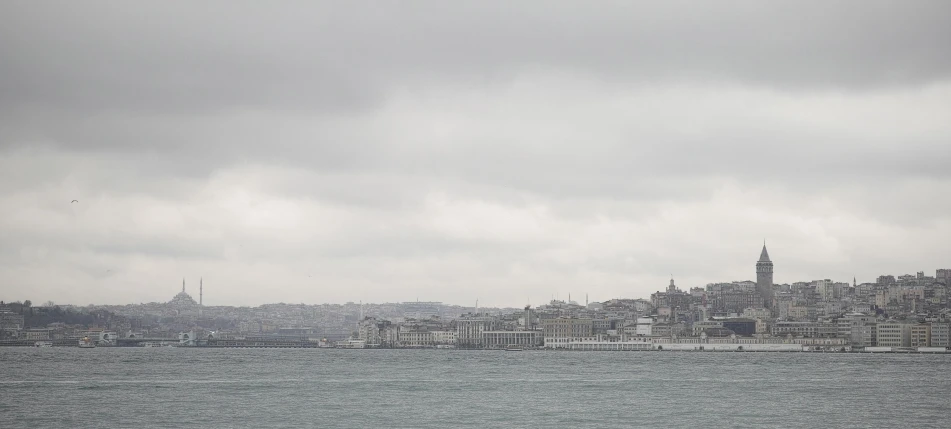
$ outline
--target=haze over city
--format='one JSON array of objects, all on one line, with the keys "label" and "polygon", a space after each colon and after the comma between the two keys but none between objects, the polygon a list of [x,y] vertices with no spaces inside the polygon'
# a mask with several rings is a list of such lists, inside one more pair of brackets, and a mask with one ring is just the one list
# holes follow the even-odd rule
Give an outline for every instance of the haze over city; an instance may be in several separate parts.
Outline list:
[{"label": "haze over city", "polygon": [[951,31],[948,2],[862,3],[862,14],[844,2],[792,9],[793,2],[743,3],[666,2],[643,14],[635,2],[512,4],[455,1],[406,3],[309,3],[279,10],[263,3],[201,2],[182,12],[179,4],[10,2],[0,9],[0,299],[79,304],[119,304],[169,300],[187,277],[189,292],[204,278],[204,305],[425,301],[505,307],[563,299],[647,298],[674,277],[683,288],[755,278],[754,266],[765,238],[779,283],[825,279],[872,282],[881,274],[906,274],[948,267],[951,230]]}]

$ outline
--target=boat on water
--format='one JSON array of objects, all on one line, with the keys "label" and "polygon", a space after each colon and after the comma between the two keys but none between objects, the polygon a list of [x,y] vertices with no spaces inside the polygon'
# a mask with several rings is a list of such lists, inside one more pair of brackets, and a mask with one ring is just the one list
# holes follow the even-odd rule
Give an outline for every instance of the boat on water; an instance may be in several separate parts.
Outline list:
[{"label": "boat on water", "polygon": [[163,348],[176,347],[170,342],[143,342],[141,346],[145,348]]},{"label": "boat on water", "polygon": [[87,337],[82,337],[84,338],[80,339],[78,344],[79,348],[95,348],[96,346],[95,342],[94,342]]},{"label": "boat on water", "polygon": [[513,345],[508,345],[510,346],[506,346],[505,351],[523,351],[523,349],[521,346]]},{"label": "boat on water", "polygon": [[52,347],[53,343],[50,341],[37,341],[34,343],[34,347],[44,347],[42,348],[48,347]]},{"label": "boat on water", "polygon": [[350,340],[338,341],[336,344],[336,348],[354,349],[358,349],[366,348],[366,343],[364,340],[348,339]]}]

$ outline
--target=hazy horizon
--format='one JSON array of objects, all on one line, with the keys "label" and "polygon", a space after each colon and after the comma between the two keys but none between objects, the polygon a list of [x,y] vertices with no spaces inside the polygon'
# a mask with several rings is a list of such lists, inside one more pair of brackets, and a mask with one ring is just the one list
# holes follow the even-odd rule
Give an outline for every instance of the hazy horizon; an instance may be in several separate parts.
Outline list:
[{"label": "hazy horizon", "polygon": [[559,297],[644,298],[666,287],[671,275],[681,288],[753,278],[764,238],[775,266],[775,283],[821,280],[872,282],[878,276],[950,268],[951,206],[951,2],[830,2],[816,8],[799,2],[604,2],[597,4],[562,1],[498,5],[490,2],[310,2],[275,4],[213,1],[200,3],[8,2],[0,4],[0,236],[0,298],[14,300],[117,304],[167,301],[179,291],[183,275],[193,298],[203,276],[207,305],[258,305],[269,302],[399,302],[420,300],[509,308]]}]

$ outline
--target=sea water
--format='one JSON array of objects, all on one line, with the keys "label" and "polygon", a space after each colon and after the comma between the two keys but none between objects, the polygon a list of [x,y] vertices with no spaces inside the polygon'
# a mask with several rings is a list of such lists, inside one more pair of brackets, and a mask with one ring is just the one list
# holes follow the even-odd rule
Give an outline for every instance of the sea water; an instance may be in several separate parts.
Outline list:
[{"label": "sea water", "polygon": [[818,428],[869,427],[951,427],[951,356],[912,354],[661,352],[607,352],[406,350],[139,348],[22,348],[0,347],[0,428],[80,427],[135,428],[271,428],[294,427],[347,428],[553,427],[576,428],[635,427],[798,427]]}]

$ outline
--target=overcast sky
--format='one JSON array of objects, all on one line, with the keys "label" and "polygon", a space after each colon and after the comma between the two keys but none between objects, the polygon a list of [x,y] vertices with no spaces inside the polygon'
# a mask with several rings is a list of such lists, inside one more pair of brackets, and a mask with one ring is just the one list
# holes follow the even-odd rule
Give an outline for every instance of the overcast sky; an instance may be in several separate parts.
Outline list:
[{"label": "overcast sky", "polygon": [[382,302],[428,300],[464,305],[515,306],[561,299],[646,298],[674,277],[681,288],[755,278],[755,264],[765,238],[779,284],[822,279],[872,281],[879,275],[951,268],[951,5],[948,1],[714,2],[552,1],[454,2],[75,2],[7,1],[0,3],[0,299],[80,304],[166,301],[179,291],[183,276],[196,299],[199,277],[205,278],[205,305],[254,305],[271,302]]}]

